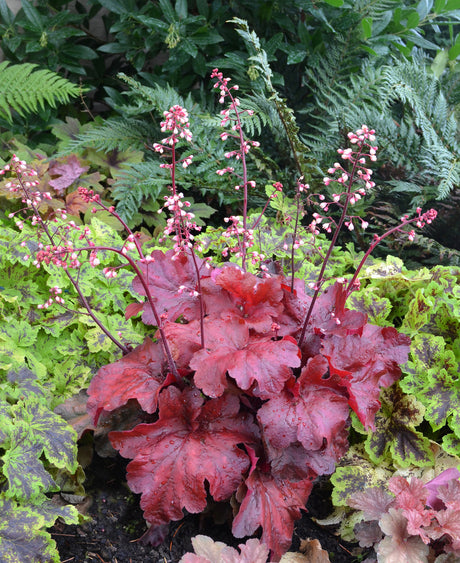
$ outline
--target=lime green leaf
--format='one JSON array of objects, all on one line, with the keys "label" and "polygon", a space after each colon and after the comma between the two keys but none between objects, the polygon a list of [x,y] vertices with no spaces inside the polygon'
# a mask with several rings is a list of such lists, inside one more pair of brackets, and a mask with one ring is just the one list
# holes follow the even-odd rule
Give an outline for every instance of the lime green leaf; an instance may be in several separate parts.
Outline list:
[{"label": "lime green leaf", "polygon": [[31,346],[36,340],[39,329],[38,327],[32,327],[28,322],[21,320],[14,323],[4,324],[0,325],[0,340],[8,342],[8,347],[17,346],[26,348]]},{"label": "lime green leaf", "polygon": [[[376,415],[375,422],[376,430],[368,434],[365,443],[365,449],[373,463],[378,464],[388,458],[393,460],[394,465],[402,467],[416,466],[420,467],[431,464],[433,457],[429,440],[424,437],[422,433],[414,430],[422,421],[425,410],[422,404],[414,397],[403,393],[397,384],[381,391],[382,408]],[[355,418],[352,423],[355,427],[361,425]]]},{"label": "lime green leaf", "polygon": [[43,531],[45,520],[43,516],[35,511],[32,506],[20,506],[13,501],[0,497],[0,560],[4,563],[34,563],[38,561],[59,562],[59,558],[54,542],[49,534]]}]

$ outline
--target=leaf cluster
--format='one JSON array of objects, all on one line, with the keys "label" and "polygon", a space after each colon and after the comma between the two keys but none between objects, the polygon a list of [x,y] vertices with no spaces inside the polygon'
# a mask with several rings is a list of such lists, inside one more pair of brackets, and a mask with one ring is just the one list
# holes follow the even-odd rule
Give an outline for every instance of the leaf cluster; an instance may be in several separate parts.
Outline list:
[{"label": "leaf cluster", "polygon": [[459,556],[459,545],[458,528],[456,524],[460,507],[460,483],[458,478],[460,474],[456,468],[450,468],[445,470],[433,479],[426,481],[413,476],[408,478],[398,475],[392,476],[385,487],[381,486],[366,488],[349,496],[346,502],[351,507],[358,510],[354,532],[362,547],[374,547],[379,561],[386,563],[402,560],[424,561],[429,559],[440,562],[446,560],[445,553],[449,554],[449,561]]},{"label": "leaf cluster", "polygon": [[[300,349],[296,342],[311,298],[303,292],[303,282],[296,281],[293,293],[283,275],[260,278],[231,264],[210,270],[200,263],[200,290],[203,296],[204,318],[200,323],[201,304],[196,292],[198,282],[192,259],[185,252],[172,259],[173,252],[152,251],[152,260],[138,265],[164,323],[162,329],[182,379],[172,380],[161,343],[149,339],[121,359],[100,369],[90,383],[88,409],[96,420],[136,399],[141,409],[154,416],[153,422],[140,424],[128,431],[112,431],[108,437],[123,456],[133,459],[128,466],[128,482],[133,491],[141,493],[141,506],[150,525],[148,535],[161,541],[168,523],[183,517],[183,510],[200,513],[206,506],[205,480],[214,499],[222,502],[234,495],[240,507],[231,527],[236,538],[251,535],[262,525],[262,540],[278,558],[289,548],[295,519],[299,518],[316,475],[332,473],[338,459],[346,452],[350,406],[367,429],[373,427],[375,415],[379,408],[378,391],[400,378],[399,365],[407,360],[409,339],[390,327],[381,328],[367,323],[367,315],[345,308],[345,289],[339,282],[323,291],[314,310],[305,344]],[[141,313],[145,325],[155,325],[155,317],[148,301],[128,306],[127,317]],[[134,278],[133,288],[142,296],[147,292],[139,277]]]},{"label": "leaf cluster", "polygon": [[[68,279],[50,265],[44,269],[31,268],[31,258],[24,259],[25,254],[33,254],[37,247],[33,229],[26,225],[20,233],[13,227],[12,220],[1,220],[0,249],[0,312],[2,319],[0,326],[0,417],[2,421],[0,433],[0,511],[2,515],[0,531],[0,560],[32,562],[38,560],[59,561],[56,546],[46,529],[52,526],[58,517],[75,525],[81,519],[75,507],[57,503],[51,499],[51,493],[62,492],[82,495],[84,475],[77,461],[77,434],[62,417],[54,412],[55,408],[85,387],[99,366],[117,357],[113,344],[87,316],[78,298],[72,295]],[[80,288],[113,331],[121,331],[127,341],[139,342],[142,337],[131,321],[125,320],[123,314],[133,276],[122,275],[117,285],[102,277],[96,276],[94,270],[83,267],[79,274]],[[94,217],[91,227],[93,235],[102,245],[119,238],[118,233]],[[40,310],[36,307],[48,299],[49,289],[56,285],[63,288],[65,308]]]}]

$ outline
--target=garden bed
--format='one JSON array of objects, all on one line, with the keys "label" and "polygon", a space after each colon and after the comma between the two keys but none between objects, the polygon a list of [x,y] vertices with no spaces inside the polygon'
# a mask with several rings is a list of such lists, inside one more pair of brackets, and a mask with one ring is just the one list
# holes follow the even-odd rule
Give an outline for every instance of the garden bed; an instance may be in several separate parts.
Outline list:
[{"label": "garden bed", "polygon": [[[87,470],[87,492],[91,502],[86,513],[92,519],[80,526],[66,525],[59,522],[52,528],[51,533],[57,544],[62,563],[98,562],[113,563],[171,563],[179,561],[184,553],[192,551],[191,538],[199,534],[207,535],[215,540],[237,547],[246,540],[234,538],[231,533],[231,524],[225,519],[230,516],[230,507],[224,503],[216,504],[214,510],[207,514],[186,516],[183,521],[171,523],[169,535],[162,546],[154,547],[145,544],[139,539],[145,531],[145,524],[139,504],[140,495],[132,494],[125,481],[125,470],[127,461],[119,456],[115,458],[101,458],[95,454],[94,460]],[[330,491],[327,480],[322,480],[315,485],[307,505],[308,511],[296,525],[293,540],[292,550],[297,550],[301,539],[318,539],[334,563],[352,563],[359,560],[360,548],[343,541],[330,530],[320,527],[314,522],[313,518],[322,518],[329,514],[332,507],[329,497]],[[225,521],[220,524],[216,523],[216,516]]]}]

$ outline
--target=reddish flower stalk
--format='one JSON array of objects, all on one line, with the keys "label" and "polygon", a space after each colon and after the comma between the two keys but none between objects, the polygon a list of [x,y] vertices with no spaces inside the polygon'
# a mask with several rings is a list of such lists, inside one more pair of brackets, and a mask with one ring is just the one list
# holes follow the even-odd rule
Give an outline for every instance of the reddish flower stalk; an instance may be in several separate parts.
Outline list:
[{"label": "reddish flower stalk", "polygon": [[[351,172],[346,171],[339,162],[327,170],[330,175],[340,174],[339,178],[327,177],[323,180],[326,186],[333,182],[343,185],[347,185],[346,191],[338,194],[334,193],[332,202],[326,202],[323,195],[319,196],[321,209],[327,213],[329,206],[335,204],[342,208],[341,216],[337,224],[332,218],[328,218],[329,222],[321,225],[327,232],[331,232],[331,225],[335,225],[335,230],[316,282],[314,286],[314,293],[302,327],[298,342],[299,348],[304,343],[307,327],[320,292],[326,268],[342,227],[345,225],[350,231],[354,230],[354,219],[359,221],[364,230],[369,224],[361,218],[348,215],[349,206],[354,204],[366,194],[366,190],[372,189],[376,184],[371,180],[372,170],[366,168],[366,160],[375,161],[378,148],[371,144],[375,139],[375,132],[364,125],[355,132],[349,132],[348,136],[350,143],[357,146],[356,152],[351,148],[337,150],[343,160],[349,160],[352,165]],[[417,217],[411,219],[405,214],[400,225],[391,229],[380,237],[376,235],[374,239],[347,286],[348,295],[358,286],[357,278],[366,260],[374,249],[383,239],[396,232],[402,232],[402,227],[415,222],[419,228],[430,222],[436,217],[436,211],[432,209],[422,215],[421,208],[417,208]],[[310,225],[310,230],[315,234],[319,233],[318,227],[323,221],[324,217],[315,212],[314,219]],[[408,234],[409,240],[413,240],[415,233],[411,230]],[[352,190],[358,181],[364,185],[357,189]],[[344,202],[340,203],[343,196]]]},{"label": "reddish flower stalk", "polygon": [[[356,192],[352,192],[352,188],[356,181],[356,177],[358,170],[361,172],[360,176],[363,176],[369,188],[373,187],[374,183],[370,181],[371,170],[364,168],[365,159],[362,155],[367,146],[370,152],[368,156],[374,156],[377,148],[370,145],[367,141],[371,141],[375,140],[374,131],[364,126],[356,134],[352,133],[349,136],[351,142],[358,145],[356,153],[352,149],[338,150],[344,160],[350,160],[352,167],[351,173],[348,174],[339,163],[329,170],[330,173],[341,172],[341,175],[338,180],[331,180],[331,178],[325,178],[324,182],[327,186],[331,181],[335,181],[341,184],[347,183],[344,201],[340,218],[337,224],[314,288],[315,291],[304,321],[303,326],[298,341],[299,348],[303,345],[308,324],[321,288],[324,278],[325,270],[343,225],[345,222],[351,231],[353,223],[349,221],[346,223],[348,207],[356,197]],[[324,211],[328,211],[329,204],[322,202],[320,205]],[[317,218],[313,223],[315,228],[319,222]]]},{"label": "reddish flower stalk", "polygon": [[194,214],[185,211],[183,207],[189,207],[190,203],[182,200],[183,194],[177,192],[176,177],[176,168],[179,162],[185,169],[192,163],[193,154],[178,160],[177,155],[177,146],[182,138],[189,143],[192,139],[192,134],[189,129],[188,114],[187,110],[176,104],[164,113],[165,120],[161,124],[162,133],[170,130],[171,134],[159,143],[153,143],[154,150],[162,154],[168,150],[171,155],[171,163],[161,163],[160,167],[170,169],[171,179],[171,195],[165,197],[165,204],[159,212],[166,208],[173,214],[167,221],[167,225],[164,232],[165,236],[173,234],[174,248],[177,256],[180,252],[190,251],[196,274],[197,289],[200,307],[200,330],[201,348],[205,347],[204,318],[204,307],[199,269],[193,241],[195,236],[191,233],[202,229],[194,222]]},{"label": "reddish flower stalk", "polygon": [[[228,84],[231,78],[224,78],[223,73],[218,71],[218,69],[214,69],[210,78],[217,78],[214,88],[220,88],[220,95],[219,102],[223,104],[227,96],[230,101],[228,108],[220,112],[222,117],[221,126],[224,127],[233,122],[231,129],[236,133],[230,133],[226,131],[221,134],[221,138],[224,142],[229,137],[236,139],[239,145],[239,149],[227,152],[224,157],[229,158],[234,157],[242,162],[242,184],[235,186],[236,191],[243,187],[243,200],[242,219],[243,223],[241,229],[235,228],[233,234],[236,234],[239,242],[239,254],[242,260],[242,270],[246,271],[247,250],[251,243],[252,232],[248,228],[247,222],[248,202],[248,186],[255,187],[255,181],[248,181],[248,177],[246,155],[249,151],[251,147],[257,147],[261,144],[256,141],[246,140],[244,136],[241,120],[241,113],[253,114],[253,110],[242,110],[238,109],[240,105],[239,99],[233,96],[232,91],[236,91],[240,88],[236,85],[229,87]],[[220,175],[235,172],[232,167],[228,167],[216,172]]]},{"label": "reddish flower stalk", "polygon": [[[55,246],[54,236],[41,216],[38,210],[42,196],[46,199],[51,199],[48,193],[42,194],[39,192],[32,192],[31,188],[36,185],[35,180],[30,180],[24,181],[23,174],[30,176],[36,176],[36,172],[27,168],[25,162],[21,160],[14,154],[11,163],[12,164],[3,169],[1,173],[13,169],[20,188],[12,182],[11,190],[14,191],[21,189],[24,196],[23,201],[32,212],[33,216],[32,223],[39,226],[45,234],[52,246]],[[65,273],[78,295],[83,305],[92,319],[105,335],[126,355],[130,350],[128,347],[122,344],[98,318],[94,313],[88,301],[81,291],[77,281],[65,267],[64,269]]]},{"label": "reddish flower stalk", "polygon": [[353,276],[347,286],[347,293],[348,295],[359,286],[358,280],[358,276],[367,259],[374,249],[382,240],[391,235],[398,232],[403,232],[407,234],[410,241],[414,240],[415,232],[412,230],[408,233],[401,228],[415,222],[417,227],[422,228],[427,224],[429,224],[437,217],[437,212],[435,209],[431,209],[422,214],[421,212],[421,208],[417,208],[417,217],[410,219],[406,215],[401,218],[401,224],[396,226],[385,233],[382,236],[374,235],[374,239],[360,262]]}]

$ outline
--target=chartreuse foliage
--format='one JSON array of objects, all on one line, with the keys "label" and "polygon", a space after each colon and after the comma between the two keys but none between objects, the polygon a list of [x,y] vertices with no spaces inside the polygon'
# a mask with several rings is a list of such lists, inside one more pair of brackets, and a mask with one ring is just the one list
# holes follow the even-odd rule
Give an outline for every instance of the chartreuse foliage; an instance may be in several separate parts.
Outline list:
[{"label": "chartreuse foliage", "polygon": [[[376,415],[375,431],[367,433],[354,415],[351,421],[355,429],[366,436],[361,446],[353,446],[348,456],[332,477],[334,485],[333,501],[336,506],[347,506],[347,499],[367,487],[384,485],[387,478],[380,473],[385,467],[389,475],[396,470],[403,471],[434,471],[433,476],[444,469],[460,464],[460,421],[458,413],[460,408],[459,364],[460,360],[460,294],[459,290],[460,271],[458,267],[436,267],[430,270],[407,271],[400,260],[389,258],[386,264],[373,265],[363,272],[362,281],[363,290],[351,296],[349,302],[360,311],[370,312],[381,303],[384,314],[380,319],[374,316],[374,321],[383,326],[390,324],[400,327],[400,330],[411,336],[411,348],[408,362],[403,368],[403,376],[398,384],[382,391],[380,398],[383,407]],[[350,517],[342,527],[342,533],[351,540],[357,515]],[[429,423],[433,432],[427,433],[427,427],[420,424],[425,421]],[[361,473],[366,483],[359,481]],[[353,451],[357,457],[353,462]]]},{"label": "chartreuse foliage", "polygon": [[[85,386],[97,367],[117,357],[115,346],[97,326],[92,323],[78,299],[72,292],[69,280],[56,267],[46,266],[46,270],[29,267],[32,259],[23,257],[36,249],[32,228],[25,225],[22,231],[13,228],[13,220],[2,219],[0,233],[0,310],[2,318],[0,325],[0,446],[0,560],[6,563],[33,563],[37,561],[60,561],[54,543],[46,529],[60,516],[68,523],[79,523],[78,511],[72,506],[60,506],[51,501],[49,493],[59,491],[63,482],[67,492],[81,492],[82,471],[77,462],[76,432],[53,409]],[[121,271],[116,285],[89,268],[83,267],[79,277],[81,290],[115,333],[119,332],[126,341],[140,342],[142,331],[135,330],[132,321],[124,319],[124,308],[133,276]],[[91,229],[93,236],[102,244],[118,241],[119,234],[97,218],[93,218]],[[37,306],[49,300],[49,288],[57,285],[62,288],[66,307],[38,310]]]}]

